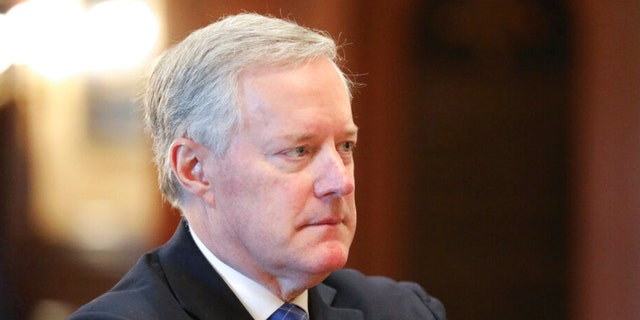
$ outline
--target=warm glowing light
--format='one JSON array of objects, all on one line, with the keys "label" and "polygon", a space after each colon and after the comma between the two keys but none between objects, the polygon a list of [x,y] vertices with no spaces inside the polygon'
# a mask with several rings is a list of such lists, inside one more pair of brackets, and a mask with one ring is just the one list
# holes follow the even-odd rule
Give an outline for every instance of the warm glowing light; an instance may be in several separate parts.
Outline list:
[{"label": "warm glowing light", "polygon": [[14,63],[27,65],[32,69],[50,79],[57,80],[79,72],[82,66],[79,62],[80,44],[79,40],[83,10],[78,1],[70,0],[31,0],[15,5],[7,14],[11,27],[14,50]]},{"label": "warm glowing light", "polygon": [[4,14],[0,14],[0,73],[4,72],[11,65],[13,61],[12,55],[10,51],[12,46],[10,45],[9,34],[9,29],[6,16]]},{"label": "warm glowing light", "polygon": [[90,68],[99,70],[129,67],[140,62],[152,51],[158,37],[159,29],[159,24],[151,9],[144,1],[126,0],[114,0],[98,3],[87,12],[87,40],[88,50],[87,55],[91,60],[88,64]]},{"label": "warm glowing light", "polygon": [[150,7],[142,0],[107,0],[97,3],[86,12],[81,4],[85,1],[77,0],[31,0],[20,2],[7,12],[6,17],[0,18],[0,73],[12,63],[24,65],[52,80],[59,80],[82,71],[93,70],[102,71],[134,67],[145,59],[154,48],[159,34],[159,22]]}]

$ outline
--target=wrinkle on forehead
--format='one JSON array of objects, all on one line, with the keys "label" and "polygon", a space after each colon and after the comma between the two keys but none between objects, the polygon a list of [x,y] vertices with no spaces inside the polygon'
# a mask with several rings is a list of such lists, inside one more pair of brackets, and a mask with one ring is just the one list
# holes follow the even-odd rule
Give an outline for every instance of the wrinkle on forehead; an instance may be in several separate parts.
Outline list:
[{"label": "wrinkle on forehead", "polygon": [[[271,105],[271,101],[287,101],[287,104],[300,107],[316,107],[308,103],[319,103],[318,107],[327,106],[335,101],[344,101],[347,111],[341,116],[348,116],[350,125],[355,127],[352,117],[350,95],[337,66],[325,57],[319,57],[310,60],[306,63],[289,66],[280,66],[258,65],[248,67],[239,74],[239,105],[243,119],[249,117],[254,121],[268,125],[272,119],[269,117],[281,112],[280,105]],[[304,98],[311,95],[316,95],[320,100],[314,98],[311,102]],[[291,112],[296,112],[295,108],[290,108],[284,116],[289,116]],[[312,75],[321,73],[325,76],[316,77]],[[332,114],[328,115],[337,118],[339,114]],[[327,67],[335,72],[328,71]],[[288,87],[283,89],[283,84]]]}]

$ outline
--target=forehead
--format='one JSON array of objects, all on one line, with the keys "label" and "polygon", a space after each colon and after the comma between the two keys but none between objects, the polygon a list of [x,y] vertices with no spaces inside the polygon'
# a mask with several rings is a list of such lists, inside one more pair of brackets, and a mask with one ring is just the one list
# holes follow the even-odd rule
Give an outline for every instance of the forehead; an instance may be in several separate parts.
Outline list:
[{"label": "forehead", "polygon": [[329,119],[335,122],[343,122],[348,125],[353,125],[349,92],[344,80],[335,65],[328,59],[324,57],[319,57],[300,64],[286,67],[262,66],[253,66],[246,69],[239,76],[239,98],[243,116],[247,120],[262,122],[268,122],[280,117],[305,122],[313,122],[317,120]]}]

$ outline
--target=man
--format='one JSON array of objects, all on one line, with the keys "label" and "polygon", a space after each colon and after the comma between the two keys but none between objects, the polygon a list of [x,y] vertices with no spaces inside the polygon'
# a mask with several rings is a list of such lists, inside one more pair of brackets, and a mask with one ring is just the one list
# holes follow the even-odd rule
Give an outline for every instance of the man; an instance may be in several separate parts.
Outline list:
[{"label": "man", "polygon": [[[283,20],[252,14],[241,14],[223,19],[193,33],[163,56],[151,75],[145,99],[146,120],[151,133],[164,197],[183,212],[184,218],[175,235],[167,244],[145,255],[113,289],[77,311],[71,319],[445,319],[444,310],[439,301],[429,296],[416,284],[395,282],[383,277],[367,277],[353,270],[340,270],[346,262],[356,226],[353,150],[357,140],[357,129],[351,113],[350,82],[337,65],[336,45],[329,37]],[[283,318],[278,313],[289,313]]]}]

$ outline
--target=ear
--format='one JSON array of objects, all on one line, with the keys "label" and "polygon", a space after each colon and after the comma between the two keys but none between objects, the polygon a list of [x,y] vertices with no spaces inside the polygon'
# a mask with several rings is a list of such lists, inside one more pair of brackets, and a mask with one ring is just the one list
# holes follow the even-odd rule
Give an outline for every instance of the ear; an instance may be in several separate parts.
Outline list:
[{"label": "ear", "polygon": [[188,138],[178,138],[172,144],[170,149],[171,163],[174,173],[185,190],[195,196],[202,199],[213,206],[213,199],[211,186],[206,176],[203,162],[209,155],[208,149]]}]

